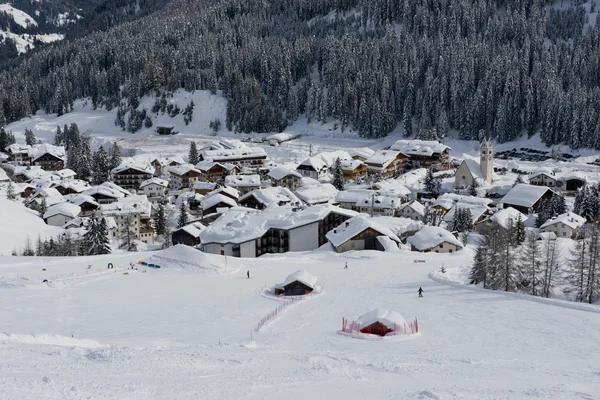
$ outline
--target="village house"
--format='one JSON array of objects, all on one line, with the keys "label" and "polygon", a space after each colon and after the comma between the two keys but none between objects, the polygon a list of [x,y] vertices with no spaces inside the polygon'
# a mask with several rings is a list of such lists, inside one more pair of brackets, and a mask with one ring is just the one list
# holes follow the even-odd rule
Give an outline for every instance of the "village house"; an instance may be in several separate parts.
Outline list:
[{"label": "village house", "polygon": [[267,159],[267,155],[264,149],[260,147],[244,147],[240,148],[213,150],[202,150],[199,155],[201,161],[210,161],[225,164],[233,164],[242,167],[258,168],[262,167],[263,163]]},{"label": "village house", "polygon": [[63,180],[56,183],[55,187],[62,195],[75,194],[79,194],[91,188],[91,187],[87,181],[79,180],[74,180],[68,179],[70,180]]},{"label": "village house", "polygon": [[303,161],[296,169],[297,172],[304,177],[311,178],[317,180],[324,178],[329,172],[329,166],[324,162],[322,158],[317,156],[313,156]]},{"label": "village house", "polygon": [[345,160],[341,161],[341,165],[345,182],[346,181],[356,181],[357,179],[361,179],[365,177],[367,173],[367,164],[361,160],[355,159],[350,160]]},{"label": "village house", "polygon": [[79,215],[82,217],[88,217],[93,215],[99,210],[100,206],[98,202],[96,202],[92,196],[80,194],[69,194],[63,196],[66,201],[72,204],[79,206],[81,211]]},{"label": "village house", "polygon": [[54,171],[51,174],[57,177],[62,181],[73,181],[77,175],[73,170],[69,169],[62,169]]},{"label": "village house", "polygon": [[145,195],[133,195],[125,198],[121,198],[117,201],[109,204],[101,204],[102,215],[106,216],[113,217],[117,225],[116,232],[118,236],[122,236],[126,229],[130,229],[136,239],[141,241],[146,244],[154,245],[154,230],[151,217],[152,205]]},{"label": "village house", "polygon": [[30,156],[31,146],[23,144],[18,144],[14,143],[6,147],[6,152],[8,155],[8,160],[20,164],[24,164],[29,165],[31,158]]},{"label": "village house", "polygon": [[155,177],[154,177],[140,183],[140,188],[150,201],[154,202],[161,201],[165,199],[167,194],[167,190],[169,183],[167,180]]},{"label": "village house", "polygon": [[200,245],[200,234],[206,227],[199,222],[193,222],[182,227],[172,232],[172,241],[173,245],[182,244],[193,247]]},{"label": "village house", "polygon": [[174,126],[157,126],[156,131],[159,135],[171,135],[176,133],[174,130]]},{"label": "village house", "polygon": [[[89,217],[80,216],[67,222],[62,228],[68,231],[69,233],[78,232],[78,236],[83,237],[86,231],[86,227],[89,223],[90,219]],[[106,222],[108,232],[107,236],[110,240],[116,238],[116,232],[117,226],[115,221],[113,217],[99,217]]]},{"label": "village house", "polygon": [[186,164],[173,167],[169,168],[169,171],[171,179],[171,186],[173,190],[179,190],[193,187],[194,183],[200,179],[202,172],[190,164]]},{"label": "village house", "polygon": [[475,229],[478,233],[483,234],[487,230],[494,224],[499,224],[497,225],[506,230],[517,225],[519,218],[523,223],[528,220],[528,216],[515,209],[511,207],[507,207],[498,211],[482,220],[474,224]]},{"label": "village house", "polygon": [[330,230],[357,214],[329,205],[312,206],[297,212],[290,206],[278,206],[274,205],[262,211],[238,207],[224,213],[201,233],[201,240],[205,252],[237,257],[257,257],[263,254],[271,254],[284,253],[290,251],[307,251],[314,250],[327,243],[326,233]]},{"label": "village house", "polygon": [[224,184],[227,186],[237,189],[240,195],[244,195],[254,190],[261,188],[261,180],[259,175],[255,174],[256,175],[230,175],[225,177]]},{"label": "village house", "polygon": [[235,207],[238,205],[236,200],[222,192],[216,191],[204,197],[201,201],[202,215],[207,215],[221,212],[221,210],[228,208]]},{"label": "village house", "polygon": [[225,176],[229,175],[229,168],[221,163],[209,161],[202,161],[197,164],[196,167],[201,173],[200,176],[199,181],[212,182],[223,182]]},{"label": "village house", "polygon": [[44,187],[35,190],[27,200],[27,206],[35,210],[39,211],[42,204],[45,200],[46,207],[49,207],[55,204],[62,203],[64,202],[64,198],[55,188],[49,187]]},{"label": "village house", "polygon": [[467,210],[470,212],[473,224],[476,224],[482,221],[490,215],[491,215],[491,210],[487,205],[483,204],[477,204],[462,202],[458,202],[444,215],[443,220],[449,224],[451,224],[453,220],[455,215],[458,210]]},{"label": "village house", "polygon": [[117,185],[125,189],[132,189],[136,190],[139,189],[141,183],[153,177],[154,171],[149,165],[133,164],[122,164],[111,171],[111,180]]},{"label": "village house", "polygon": [[335,201],[338,190],[333,185],[328,183],[322,184],[318,182],[314,184],[304,185],[296,189],[294,193],[301,201],[310,206],[320,204],[326,204]]},{"label": "village house", "polygon": [[408,157],[404,154],[398,151],[390,150],[379,150],[366,160],[367,170],[368,174],[379,175],[384,178],[389,178],[404,171],[406,161]]},{"label": "village house", "polygon": [[348,153],[352,159],[356,160],[365,161],[375,153],[375,151],[369,148],[365,147],[361,148],[348,150]]},{"label": "village house", "polygon": [[403,197],[394,193],[389,194],[385,191],[374,191],[362,189],[350,189],[352,190],[341,191],[337,193],[335,201],[342,208],[352,210],[363,213],[367,213],[373,216],[396,216],[396,213],[401,209],[403,202]]},{"label": "village house", "polygon": [[55,204],[49,207],[43,216],[44,221],[49,225],[61,227],[71,220],[78,217],[81,212],[81,209],[78,205],[67,202],[63,202],[61,203]]},{"label": "village house", "polygon": [[103,184],[89,188],[82,193],[91,196],[94,200],[100,204],[109,204],[118,201],[132,194],[120,187],[109,182],[104,182]]},{"label": "village house", "polygon": [[536,186],[543,186],[555,188],[557,185],[558,180],[553,171],[548,168],[543,167],[536,170],[535,172],[528,176],[529,184]]},{"label": "village house", "polygon": [[267,177],[270,179],[273,186],[278,186],[285,187],[293,191],[294,191],[302,185],[302,175],[295,171],[283,166],[279,166],[272,169],[267,173]]},{"label": "village house", "polygon": [[275,295],[292,296],[298,296],[310,294],[316,287],[317,277],[303,270],[299,270],[287,277],[284,282],[276,285],[274,289]]},{"label": "village house", "polygon": [[387,227],[363,215],[357,215],[327,233],[326,237],[333,247],[338,253],[354,250],[368,250],[391,251],[398,250],[398,244],[400,244],[400,239]]},{"label": "village house", "polygon": [[464,189],[470,187],[473,183],[475,181],[479,180],[478,185],[483,181],[483,175],[481,172],[481,165],[475,161],[468,159],[464,159],[460,165],[455,174],[455,187],[457,188]]},{"label": "village house", "polygon": [[425,219],[426,209],[424,205],[415,200],[410,202],[402,205],[402,206],[396,213],[396,217],[402,217],[411,219],[415,221],[422,221]]},{"label": "village house", "polygon": [[411,251],[443,253],[452,253],[462,249],[463,245],[454,235],[445,229],[435,226],[428,226],[426,225],[414,235],[407,238],[407,243],[411,245]]},{"label": "village house", "polygon": [[399,151],[409,159],[411,168],[431,168],[435,170],[446,169],[449,165],[449,153],[452,148],[437,141],[409,140],[399,140],[390,147],[391,150]]},{"label": "village house", "polygon": [[560,238],[566,238],[577,239],[580,235],[581,229],[586,222],[585,218],[571,212],[568,212],[557,216],[547,221],[540,227],[543,232],[551,232]]},{"label": "village house", "polygon": [[38,179],[47,177],[51,174],[44,170],[39,166],[16,166],[13,171],[12,180],[17,183],[25,182],[29,182],[35,179]]},{"label": "village house", "polygon": [[273,204],[280,206],[288,204],[290,205],[299,206],[301,202],[289,189],[281,187],[272,187],[268,188],[254,190],[240,197],[239,204],[242,206],[262,210]]},{"label": "village house", "polygon": [[221,187],[218,183],[214,182],[202,181],[196,181],[192,187],[192,190],[196,193],[201,195],[205,195]]},{"label": "village house", "polygon": [[152,166],[155,170],[155,175],[158,176],[167,175],[169,167],[175,167],[181,165],[186,164],[182,157],[176,156],[175,157],[163,158],[158,158],[154,159],[151,163]]},{"label": "village house", "polygon": [[229,197],[237,202],[238,202],[240,198],[240,194],[238,190],[234,188],[226,186],[222,187],[220,187],[209,193],[206,197],[207,197],[214,194],[221,194],[226,196]]},{"label": "village house", "polygon": [[58,171],[63,169],[65,165],[65,152],[64,147],[60,146],[44,145],[39,145],[40,147],[32,149],[31,162],[32,165],[36,165],[47,171]]},{"label": "village house", "polygon": [[536,212],[542,200],[551,198],[555,193],[553,190],[545,186],[537,186],[525,184],[517,184],[506,194],[502,200],[503,206],[505,208],[512,207],[525,214],[529,214],[531,212]]}]

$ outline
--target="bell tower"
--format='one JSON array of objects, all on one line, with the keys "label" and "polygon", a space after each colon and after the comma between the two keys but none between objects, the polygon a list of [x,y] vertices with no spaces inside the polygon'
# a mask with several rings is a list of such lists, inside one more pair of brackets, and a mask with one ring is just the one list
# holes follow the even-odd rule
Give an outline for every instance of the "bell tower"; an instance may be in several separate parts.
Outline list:
[{"label": "bell tower", "polygon": [[487,133],[481,143],[480,150],[480,169],[484,180],[488,183],[492,183],[493,171],[493,147],[492,140]]}]

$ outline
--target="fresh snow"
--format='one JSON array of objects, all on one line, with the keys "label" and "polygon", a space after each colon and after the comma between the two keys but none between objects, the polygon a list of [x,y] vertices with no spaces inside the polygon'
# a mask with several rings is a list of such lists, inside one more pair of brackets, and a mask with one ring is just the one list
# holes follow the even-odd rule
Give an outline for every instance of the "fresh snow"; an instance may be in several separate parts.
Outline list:
[{"label": "fresh snow", "polygon": [[11,6],[10,4],[0,4],[0,13],[6,13],[12,17],[15,23],[19,25],[24,28],[28,28],[30,26],[37,26],[37,23],[31,16],[24,12]]},{"label": "fresh snow", "polygon": [[361,327],[365,327],[370,325],[376,322],[379,322],[386,326],[389,329],[395,329],[395,326],[401,326],[403,327],[406,322],[403,316],[397,312],[392,310],[377,308],[358,317],[357,322],[359,322]]}]

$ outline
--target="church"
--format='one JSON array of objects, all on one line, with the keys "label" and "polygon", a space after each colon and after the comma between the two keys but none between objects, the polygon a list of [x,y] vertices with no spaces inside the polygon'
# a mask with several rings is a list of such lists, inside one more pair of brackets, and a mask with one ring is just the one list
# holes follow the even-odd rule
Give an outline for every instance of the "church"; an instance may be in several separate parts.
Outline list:
[{"label": "church", "polygon": [[465,159],[463,161],[457,170],[455,176],[455,187],[460,188],[466,188],[472,185],[473,180],[477,180],[484,181],[490,184],[492,183],[493,169],[493,145],[490,138],[485,138],[480,145],[480,160],[478,164],[475,160]]}]

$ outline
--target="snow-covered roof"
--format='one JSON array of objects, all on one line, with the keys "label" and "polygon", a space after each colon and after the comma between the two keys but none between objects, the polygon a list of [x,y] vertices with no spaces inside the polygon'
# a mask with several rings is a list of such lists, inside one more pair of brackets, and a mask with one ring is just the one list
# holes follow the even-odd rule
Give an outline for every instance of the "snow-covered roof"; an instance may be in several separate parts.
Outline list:
[{"label": "snow-covered roof", "polygon": [[111,174],[116,174],[120,173],[129,169],[133,170],[142,174],[149,174],[151,175],[155,173],[154,168],[147,164],[138,162],[136,163],[123,163],[111,170]]},{"label": "snow-covered roof", "polygon": [[295,193],[298,198],[307,204],[311,205],[316,204],[326,203],[334,200],[338,192],[338,191],[332,184],[326,183],[328,184],[324,184],[308,185],[302,186],[296,189]]},{"label": "snow-covered roof", "polygon": [[399,140],[391,146],[391,149],[399,151],[407,155],[421,155],[430,156],[436,153],[441,153],[447,150],[452,150],[449,146],[443,144],[437,141],[409,140]]},{"label": "snow-covered roof", "polygon": [[477,161],[470,159],[464,159],[463,162],[471,174],[473,178],[477,179],[478,178],[483,178],[480,165]]},{"label": "snow-covered roof", "polygon": [[555,180],[556,180],[555,174],[550,168],[544,167],[539,167],[541,168],[536,169],[533,173],[528,176],[528,179],[531,179],[541,175],[544,175]]},{"label": "snow-covered roof", "polygon": [[388,228],[363,214],[359,214],[345,222],[341,225],[328,232],[326,236],[334,247],[338,247],[367,229],[371,228],[381,234],[389,237],[393,240],[399,243],[400,239]]},{"label": "snow-covered roof", "polygon": [[310,166],[318,172],[324,168],[330,168],[334,165],[338,158],[341,160],[350,160],[351,158],[347,151],[340,150],[330,152],[323,152],[318,154],[303,161],[300,165],[305,166]]},{"label": "snow-covered roof", "polygon": [[72,178],[76,176],[77,175],[73,170],[69,169],[64,169],[57,171],[53,171],[52,174],[57,176],[62,179]]},{"label": "snow-covered roof", "polygon": [[269,188],[257,189],[250,192],[240,198],[240,202],[241,202],[251,197],[255,197],[256,201],[266,206],[267,206],[273,203],[277,204],[282,203],[295,203],[299,204],[300,202],[297,196],[292,193],[288,188],[282,187],[271,187]]},{"label": "snow-covered roof", "polygon": [[335,202],[348,203],[354,203],[358,207],[366,207],[372,204],[379,208],[397,209],[402,202],[400,197],[404,197],[397,194],[388,193],[385,191],[374,191],[362,189],[352,189],[350,190],[342,191],[338,192],[335,198]]},{"label": "snow-covered roof", "polygon": [[122,198],[115,202],[108,204],[102,204],[101,208],[104,214],[108,215],[129,214],[140,214],[148,217],[151,215],[152,203],[148,199],[146,195],[133,195],[128,197]]},{"label": "snow-covered roof", "polygon": [[399,176],[396,180],[402,183],[406,186],[412,187],[419,186],[427,173],[427,168],[420,168],[413,170],[409,171]]},{"label": "snow-covered roof", "polygon": [[461,249],[464,245],[459,241],[447,230],[440,227],[426,225],[413,236],[408,237],[407,242],[419,250],[425,250],[433,248],[442,243],[447,242],[453,244]]},{"label": "snow-covered roof", "polygon": [[220,193],[213,194],[209,194],[201,200],[201,206],[203,210],[209,209],[221,203],[224,203],[232,207],[238,206],[237,205],[236,201],[230,197]]},{"label": "snow-covered roof", "polygon": [[487,212],[489,211],[489,207],[486,205],[464,203],[456,203],[456,205],[449,210],[449,212],[444,215],[444,221],[449,222],[453,220],[455,214],[459,209],[468,210],[471,212],[472,220],[473,222],[478,220],[480,218]]},{"label": "snow-covered roof", "polygon": [[557,238],[556,234],[553,232],[539,232],[538,234],[538,238],[544,240],[556,240]]},{"label": "snow-covered roof", "polygon": [[398,180],[394,179],[390,179],[382,181],[373,184],[373,188],[384,194],[391,195],[397,195],[403,197],[405,197],[411,194],[411,191]]},{"label": "snow-covered roof", "polygon": [[40,166],[18,166],[14,168],[13,176],[22,175],[28,180],[36,179],[41,178],[47,177],[52,175],[52,172],[43,170]]},{"label": "snow-covered roof", "polygon": [[92,187],[84,191],[83,194],[92,196],[97,195],[101,195],[107,197],[115,198],[116,199],[123,198],[126,196],[122,192],[103,185]]},{"label": "snow-covered roof", "polygon": [[327,204],[309,207],[295,213],[291,206],[280,206],[272,205],[261,211],[240,207],[233,207],[225,212],[202,232],[200,240],[204,243],[241,243],[261,237],[265,233],[271,228],[288,230],[296,228],[323,220],[332,212],[349,217],[357,216],[356,212]]},{"label": "snow-covered roof", "polygon": [[199,222],[193,222],[178,229],[175,231],[180,231],[178,230],[184,231],[190,235],[195,238],[199,238],[200,237],[200,233],[206,228],[204,225]]},{"label": "snow-covered roof", "polygon": [[166,188],[168,187],[169,183],[167,180],[155,177],[149,179],[142,182],[139,187],[142,189],[145,187],[153,184],[161,187]]},{"label": "snow-covered roof", "polygon": [[32,146],[29,151],[29,155],[34,161],[46,154],[50,154],[60,159],[65,159],[66,154],[64,146],[56,146],[49,144],[37,144]]},{"label": "snow-covered roof", "polygon": [[517,184],[506,194],[502,200],[502,203],[524,207],[532,207],[544,194],[552,190],[544,186],[537,186],[525,184]]},{"label": "snow-covered roof", "polygon": [[224,183],[229,186],[234,187],[260,187],[261,183],[260,176],[256,174],[252,175],[230,175],[225,177]]},{"label": "snow-covered roof", "polygon": [[314,290],[314,288],[318,279],[317,277],[303,270],[300,270],[288,276],[285,280],[280,286],[284,287],[292,283],[297,281],[304,284]]},{"label": "snow-covered roof", "polygon": [[161,165],[162,166],[167,166],[173,164],[179,165],[184,164],[186,163],[181,156],[172,156],[174,157],[162,158],[157,158],[152,161],[152,163],[157,163]]},{"label": "snow-covered roof", "polygon": [[104,182],[99,186],[105,187],[110,189],[121,193],[125,196],[127,196],[131,195],[131,191],[130,193],[128,190],[121,187],[114,183],[110,182]]},{"label": "snow-covered roof", "polygon": [[418,214],[422,216],[425,216],[426,210],[424,205],[419,202],[415,200],[414,200],[402,206],[402,209],[407,208],[409,208],[413,210]]},{"label": "snow-covered roof", "polygon": [[58,190],[52,187],[44,187],[37,189],[33,194],[32,192],[32,197],[47,197],[45,198],[52,197],[58,197],[62,198],[63,197]]},{"label": "snow-covered roof", "polygon": [[44,214],[43,218],[46,219],[56,215],[63,215],[71,218],[75,218],[81,213],[81,209],[78,205],[67,202],[63,202],[50,206]]},{"label": "snow-covered roof", "polygon": [[320,171],[325,168],[327,168],[327,166],[324,161],[320,157],[316,156],[313,156],[301,162],[299,166],[302,166],[309,167],[316,171]]},{"label": "snow-covered roof", "polygon": [[12,154],[29,154],[30,149],[31,151],[31,146],[23,144],[21,144],[13,143],[5,148],[6,151]]},{"label": "snow-covered roof", "polygon": [[353,171],[357,168],[364,164],[366,164],[362,161],[357,159],[352,159],[348,160],[341,160],[341,167],[343,171]]},{"label": "snow-covered roof", "polygon": [[224,169],[228,169],[222,164],[217,162],[209,161],[202,161],[196,164],[196,169],[200,170],[198,171],[206,172],[213,168],[215,166],[219,166],[223,168]]},{"label": "snow-covered roof", "polygon": [[348,154],[353,158],[359,157],[362,158],[366,159],[372,156],[375,152],[373,149],[366,147],[362,147],[364,148],[360,148],[349,150],[348,149]]},{"label": "snow-covered roof", "polygon": [[273,141],[282,142],[291,140],[295,137],[292,134],[283,132],[284,133],[279,133],[273,134],[267,137],[266,139],[270,141]]},{"label": "snow-covered roof", "polygon": [[287,167],[283,166],[279,166],[272,169],[271,169],[267,175],[271,178],[278,181],[286,177],[291,175],[291,176],[299,178],[302,178],[302,175],[295,171]]},{"label": "snow-covered roof", "polygon": [[85,203],[88,203],[96,206],[99,207],[99,205],[93,197],[88,195],[80,194],[69,194],[64,196],[63,196],[66,201],[73,204],[80,206]]},{"label": "snow-covered roof", "polygon": [[[87,225],[90,219],[89,217],[78,217],[68,221],[64,226],[63,224],[63,229],[76,228],[85,228]],[[107,227],[110,230],[116,228],[117,226],[115,219],[112,217],[107,216],[102,218],[106,221]]]},{"label": "snow-covered roof", "polygon": [[10,179],[7,174],[5,170],[1,168],[0,169],[0,182],[9,181]]},{"label": "snow-covered roof", "polygon": [[508,229],[510,225],[510,221],[513,221],[513,224],[517,222],[520,216],[523,222],[527,220],[528,216],[515,209],[511,207],[506,208],[498,211],[491,216],[490,219],[496,222],[501,226],[506,229]]},{"label": "snow-covered roof", "polygon": [[392,310],[382,309],[379,308],[362,315],[357,319],[361,327],[365,327],[373,324],[374,323],[378,322],[386,326],[388,329],[393,330],[399,327],[404,328],[406,322],[403,316],[397,312]]},{"label": "snow-covered roof", "polygon": [[206,161],[221,161],[241,159],[254,158],[266,158],[267,155],[264,149],[260,147],[244,147],[240,148],[223,149],[211,150],[207,150],[201,151],[202,158]]},{"label": "snow-covered roof", "polygon": [[557,216],[545,222],[541,227],[541,229],[560,223],[564,224],[572,229],[580,228],[586,223],[586,219],[576,214],[571,212],[567,212]]},{"label": "snow-covered roof", "polygon": [[188,164],[182,164],[180,165],[174,166],[169,168],[169,172],[174,175],[181,176],[182,176],[190,172],[194,172],[200,175],[201,171],[197,169],[194,165]]},{"label": "snow-covered roof", "polygon": [[433,204],[442,206],[449,205],[448,209],[451,208],[454,203],[467,204],[485,206],[487,206],[492,203],[492,200],[485,198],[465,195],[461,195],[453,193],[445,193],[439,197]]},{"label": "snow-covered roof", "polygon": [[372,169],[374,164],[376,166],[381,166],[382,169],[386,167],[397,158],[400,153],[399,151],[389,150],[378,150],[370,157],[365,161]]},{"label": "snow-covered roof", "polygon": [[225,186],[214,190],[206,195],[208,196],[206,197],[213,195],[213,194],[222,193],[234,198],[235,199],[239,199],[240,195],[239,196],[239,191],[235,188],[227,186]]},{"label": "snow-covered roof", "polygon": [[218,184],[214,182],[198,181],[196,181],[193,186],[192,189],[205,190],[214,190],[217,188]]}]

